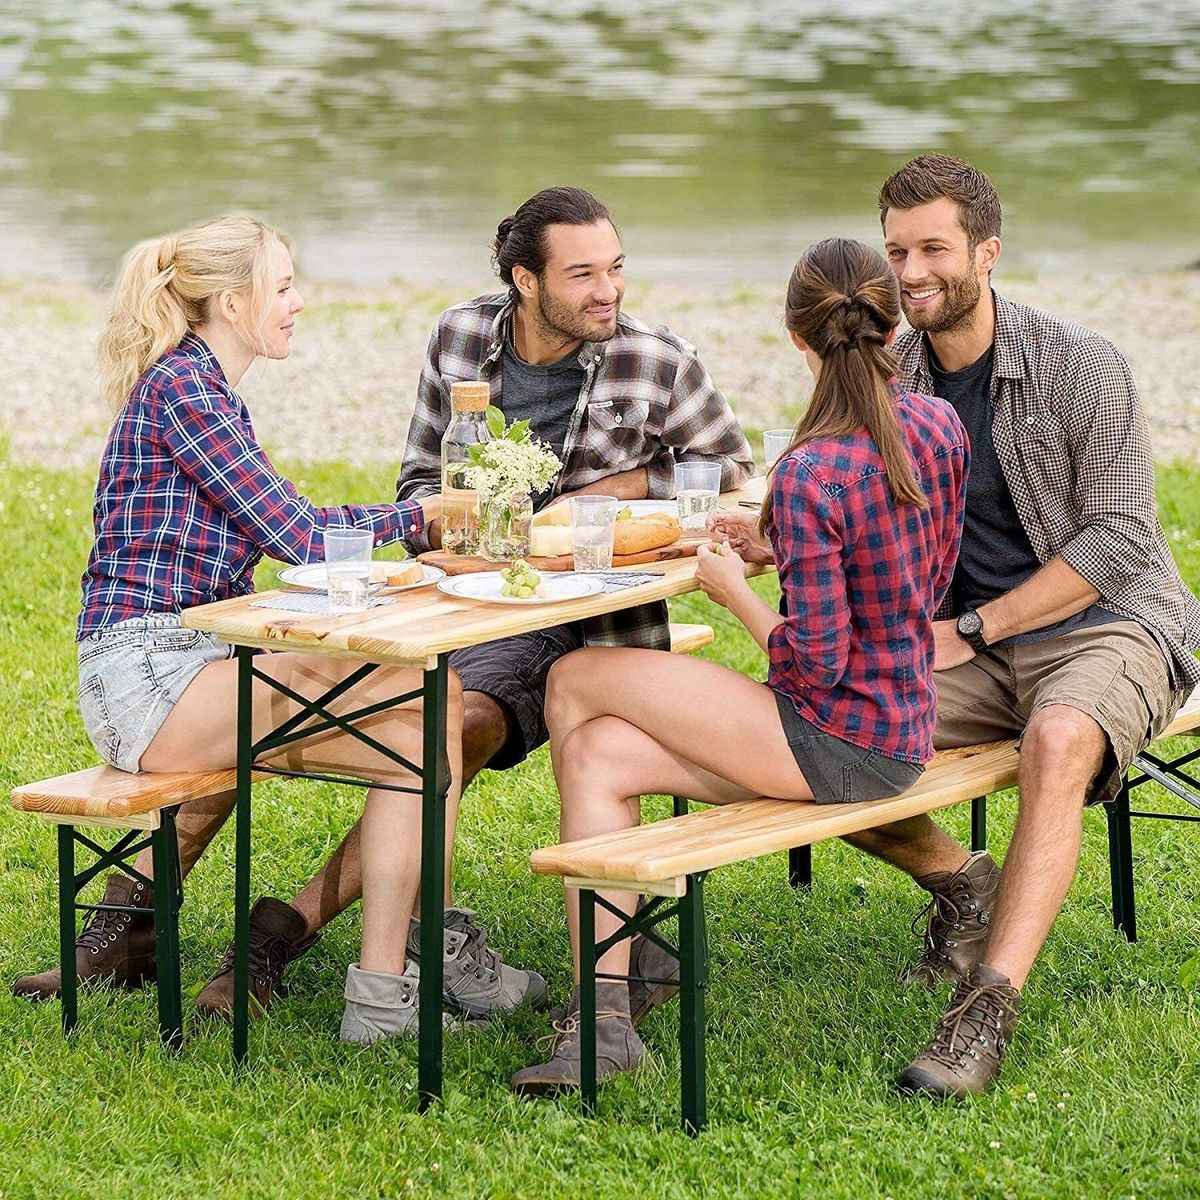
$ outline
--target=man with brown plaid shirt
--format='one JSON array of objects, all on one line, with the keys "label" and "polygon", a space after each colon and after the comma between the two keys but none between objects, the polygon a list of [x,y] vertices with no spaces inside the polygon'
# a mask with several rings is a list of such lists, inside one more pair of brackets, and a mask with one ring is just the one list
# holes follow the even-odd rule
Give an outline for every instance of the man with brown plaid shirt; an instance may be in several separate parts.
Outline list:
[{"label": "man with brown plaid shirt", "polygon": [[1015,1025],[1019,995],[1075,875],[1085,803],[1112,800],[1134,755],[1162,729],[1200,678],[1200,606],[1180,577],[1156,515],[1153,463],[1148,431],[1128,367],[1104,338],[993,293],[989,279],[1000,253],[1000,201],[988,178],[958,159],[928,154],[908,163],[884,184],[879,199],[886,246],[912,329],[894,344],[904,386],[951,400],[968,429],[973,447],[962,549],[944,618],[934,623],[939,749],[1020,736],[1020,800],[1016,826],[1001,872],[986,853],[969,855],[925,815],[847,839],[906,871],[932,895],[924,956],[910,976],[930,984],[954,979],[957,988],[932,1041],[898,1078],[902,1090],[947,1098],[984,1090],[996,1076]]}]

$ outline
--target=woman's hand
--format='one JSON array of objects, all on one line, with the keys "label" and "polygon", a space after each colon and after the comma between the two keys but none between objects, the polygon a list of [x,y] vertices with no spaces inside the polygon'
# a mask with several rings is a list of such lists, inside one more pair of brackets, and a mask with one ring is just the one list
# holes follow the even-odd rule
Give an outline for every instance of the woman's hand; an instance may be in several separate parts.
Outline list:
[{"label": "woman's hand", "polygon": [[697,550],[698,567],[695,579],[707,596],[715,602],[730,609],[740,593],[751,591],[745,577],[745,563],[727,542],[703,544]]},{"label": "woman's hand", "polygon": [[758,531],[758,515],[753,513],[721,509],[716,509],[709,515],[706,526],[707,530],[716,540],[726,542],[746,562],[764,565],[774,565],[774,557],[771,545]]}]

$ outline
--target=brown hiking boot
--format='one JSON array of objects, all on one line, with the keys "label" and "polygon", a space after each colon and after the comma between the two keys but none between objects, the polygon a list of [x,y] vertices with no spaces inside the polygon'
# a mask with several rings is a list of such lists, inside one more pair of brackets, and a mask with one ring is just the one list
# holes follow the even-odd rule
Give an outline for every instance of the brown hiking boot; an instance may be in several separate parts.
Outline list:
[{"label": "brown hiking boot", "polygon": [[920,961],[904,975],[907,982],[919,982],[932,987],[943,981],[964,979],[983,956],[1000,874],[990,855],[982,851],[970,856],[964,866],[954,873],[941,872],[919,877],[916,882],[931,893],[931,900],[913,922],[914,933],[922,918],[927,917],[923,951]]},{"label": "brown hiking boot", "polygon": [[[549,1042],[550,1056],[546,1062],[525,1068],[514,1074],[510,1083],[511,1090],[517,1094],[533,1096],[552,1095],[579,1088],[581,1080],[581,1029],[579,1019],[579,989],[576,988],[565,1019],[553,1023],[553,1034],[539,1040],[539,1047]],[[630,1023],[627,986],[620,983],[598,983],[597,988],[596,1053],[597,1057],[596,1077],[598,1082],[636,1066],[644,1054],[644,1045]]]},{"label": "brown hiking boot", "polygon": [[[153,913],[148,910],[145,915],[95,909],[76,942],[76,972],[78,981],[101,987],[136,989],[156,980],[155,939]],[[122,873],[114,873],[108,877],[102,904],[152,909],[152,892],[143,883]],[[58,998],[61,994],[62,976],[60,967],[39,974],[21,977],[13,984],[13,994],[36,1001]]]},{"label": "brown hiking boot", "polygon": [[960,1099],[971,1093],[982,1093],[997,1076],[1017,1020],[1020,997],[1005,975],[983,963],[974,967],[967,979],[959,983],[930,1044],[898,1077],[897,1085],[904,1093],[925,1095],[939,1099]]},{"label": "brown hiking boot", "polygon": [[[257,900],[250,915],[249,960],[250,982],[250,1016],[260,1016],[269,1009],[276,995],[285,996],[288,992],[281,981],[285,968],[314,945],[321,933],[306,936],[307,925],[302,915],[291,906],[277,899],[263,896]],[[233,1017],[233,993],[234,945],[230,943],[215,973],[197,998],[196,1012],[208,1016]]]}]

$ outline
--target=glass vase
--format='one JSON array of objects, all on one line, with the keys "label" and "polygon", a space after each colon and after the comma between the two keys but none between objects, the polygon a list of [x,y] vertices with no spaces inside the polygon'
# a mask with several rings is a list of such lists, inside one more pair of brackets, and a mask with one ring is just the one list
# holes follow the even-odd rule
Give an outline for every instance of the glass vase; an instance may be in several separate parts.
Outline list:
[{"label": "glass vase", "polygon": [[481,554],[488,561],[510,561],[526,557],[529,551],[533,504],[529,494],[522,493],[494,498],[483,503],[481,518]]}]

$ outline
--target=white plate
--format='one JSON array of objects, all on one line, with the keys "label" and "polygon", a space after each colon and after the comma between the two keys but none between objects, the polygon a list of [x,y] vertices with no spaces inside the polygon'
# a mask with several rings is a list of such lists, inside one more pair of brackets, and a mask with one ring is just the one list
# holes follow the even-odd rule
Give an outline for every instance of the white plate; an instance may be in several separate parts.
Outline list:
[{"label": "white plate", "polygon": [[641,517],[653,514],[665,514],[678,517],[678,503],[674,500],[647,500],[634,500],[621,502],[617,511],[627,507],[631,509],[634,517]]},{"label": "white plate", "polygon": [[541,582],[549,591],[550,595],[525,598],[502,596],[500,590],[504,582],[498,572],[487,571],[461,575],[444,579],[437,585],[440,590],[454,597],[502,604],[531,605],[561,602],[597,594],[604,590],[603,580],[595,576],[566,573],[538,573]]},{"label": "white plate", "polygon": [[[327,591],[326,564],[322,562],[289,566],[280,572],[279,577],[280,582],[317,591]],[[422,563],[424,577],[421,581],[395,587],[384,587],[378,590],[383,593],[391,594],[436,583],[445,578],[445,573],[442,569]]]}]

